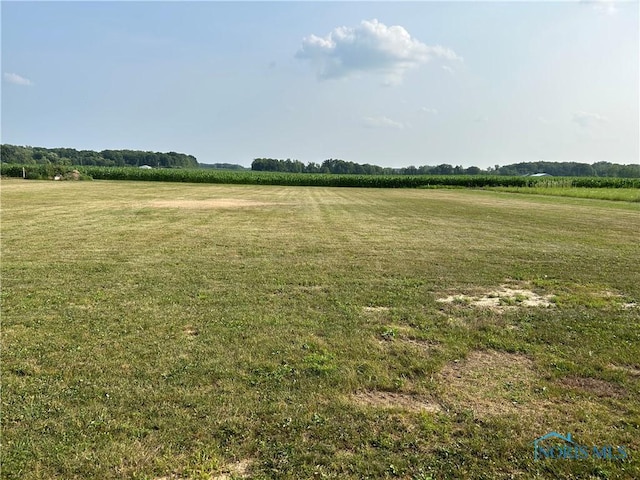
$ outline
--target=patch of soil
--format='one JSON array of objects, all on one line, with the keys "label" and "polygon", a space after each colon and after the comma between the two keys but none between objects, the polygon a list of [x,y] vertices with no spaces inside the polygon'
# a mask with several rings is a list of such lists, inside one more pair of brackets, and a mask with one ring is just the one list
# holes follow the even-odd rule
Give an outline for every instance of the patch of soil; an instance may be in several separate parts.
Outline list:
[{"label": "patch of soil", "polygon": [[452,295],[442,298],[436,300],[441,303],[452,303],[456,302],[482,308],[489,308],[500,312],[511,308],[522,307],[548,307],[552,306],[551,300],[552,296],[548,295],[542,296],[528,289],[505,285],[501,285],[499,288],[488,292],[480,296],[458,295]]},{"label": "patch of soil", "polygon": [[[253,462],[252,460],[245,459],[225,466],[221,468],[221,473],[208,477],[212,480],[230,480],[233,478],[248,478],[249,474],[249,470]],[[173,475],[168,476],[158,477],[153,480],[183,480],[183,477]]]},{"label": "patch of soil", "polygon": [[608,398],[621,398],[625,396],[625,390],[621,387],[605,380],[587,377],[570,376],[563,378],[559,381],[560,385],[576,391],[583,392],[599,397]]},{"label": "patch of soil", "polygon": [[228,198],[217,198],[219,199],[196,200],[186,200],[182,199],[174,200],[160,200],[151,202],[149,206],[159,208],[175,208],[198,209],[228,209],[250,207],[259,207],[273,205],[277,205],[274,203],[262,202],[249,200]]},{"label": "patch of soil", "polygon": [[193,338],[197,336],[199,334],[198,330],[194,327],[190,325],[188,325],[184,327],[183,331],[185,335],[189,338]]},{"label": "patch of soil", "polygon": [[405,338],[398,339],[405,343],[415,346],[420,349],[426,351],[431,351],[436,350],[440,348],[440,343],[426,340],[421,340]]},{"label": "patch of soil", "polygon": [[369,406],[377,408],[392,409],[396,408],[416,412],[425,412],[436,413],[442,411],[439,404],[425,397],[414,395],[380,391],[368,391],[353,395],[353,400],[357,405]]},{"label": "patch of soil", "polygon": [[462,361],[455,361],[445,366],[437,377],[443,389],[443,399],[452,404],[455,409],[471,409],[477,417],[515,413],[520,411],[524,408],[524,404],[529,403],[536,377],[531,360],[524,355],[493,351],[473,351]]},{"label": "patch of soil", "polygon": [[222,473],[213,477],[213,480],[229,480],[232,478],[248,478],[248,471],[252,463],[252,460],[241,460],[241,461],[225,466]]}]

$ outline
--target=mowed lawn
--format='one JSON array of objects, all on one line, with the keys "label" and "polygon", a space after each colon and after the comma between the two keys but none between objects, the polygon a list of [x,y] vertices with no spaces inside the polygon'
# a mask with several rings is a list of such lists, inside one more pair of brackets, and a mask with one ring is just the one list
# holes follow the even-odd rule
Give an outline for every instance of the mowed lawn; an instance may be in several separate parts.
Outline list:
[{"label": "mowed lawn", "polygon": [[[394,190],[174,184],[143,182],[57,182],[1,180],[2,289],[2,479],[58,479],[401,478],[640,478],[640,203],[453,189]],[[534,459],[534,439],[553,431],[571,436],[579,445],[626,453],[626,458]]]}]

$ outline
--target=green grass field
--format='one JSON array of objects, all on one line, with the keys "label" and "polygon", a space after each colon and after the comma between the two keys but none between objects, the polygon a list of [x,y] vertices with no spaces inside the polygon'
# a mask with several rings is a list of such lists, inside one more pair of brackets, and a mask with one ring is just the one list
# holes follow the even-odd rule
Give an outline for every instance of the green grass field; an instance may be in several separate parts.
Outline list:
[{"label": "green grass field", "polygon": [[[60,182],[1,180],[2,299],[2,479],[91,479],[370,478],[437,479],[460,478],[640,478],[640,203],[455,189],[368,189],[131,182]],[[570,434],[580,445],[624,447],[627,459],[534,459],[534,439],[552,431]]]},{"label": "green grass field", "polygon": [[560,187],[548,187],[542,186],[540,187],[493,187],[491,190],[513,193],[533,194],[580,198],[585,198],[632,202],[640,202],[640,188],[608,188]]}]

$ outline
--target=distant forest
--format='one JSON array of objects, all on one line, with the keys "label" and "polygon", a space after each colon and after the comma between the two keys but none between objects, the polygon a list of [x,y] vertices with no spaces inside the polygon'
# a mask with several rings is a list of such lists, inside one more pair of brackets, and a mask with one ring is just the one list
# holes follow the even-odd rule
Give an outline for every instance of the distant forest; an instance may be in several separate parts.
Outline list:
[{"label": "distant forest", "polygon": [[172,152],[167,153],[127,150],[105,150],[98,152],[90,150],[78,150],[71,148],[49,148],[24,146],[18,146],[3,144],[0,148],[1,161],[5,163],[24,164],[36,164],[77,165],[88,166],[138,166],[147,165],[153,167],[173,168],[198,167],[198,163],[195,156]]},{"label": "distant forest", "polygon": [[249,170],[248,168],[241,165],[236,164],[224,163],[218,163],[210,164],[200,163],[199,166],[201,168],[210,169],[233,170]]},{"label": "distant forest", "polygon": [[467,168],[445,164],[434,166],[411,166],[403,168],[388,168],[367,164],[358,164],[353,162],[336,159],[329,159],[320,164],[311,162],[305,165],[300,160],[263,158],[257,158],[252,162],[251,169],[255,171],[265,171],[309,173],[355,174],[378,175],[498,175],[520,176],[544,173],[554,176],[587,176],[610,177],[640,178],[640,164],[632,165],[624,165],[607,162],[599,162],[592,164],[569,162],[525,162],[503,166],[496,165],[485,170],[473,166]]}]

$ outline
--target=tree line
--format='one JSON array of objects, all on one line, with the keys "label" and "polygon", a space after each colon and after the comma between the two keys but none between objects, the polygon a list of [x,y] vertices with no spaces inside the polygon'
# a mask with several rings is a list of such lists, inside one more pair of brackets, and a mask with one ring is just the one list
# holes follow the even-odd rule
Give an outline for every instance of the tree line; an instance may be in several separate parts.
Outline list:
[{"label": "tree line", "polygon": [[450,165],[441,165],[433,167],[428,166],[424,166],[417,168],[413,166],[402,168],[391,168],[368,164],[360,164],[339,159],[328,159],[319,164],[314,162],[310,162],[306,165],[300,161],[288,159],[284,160],[269,158],[257,158],[252,162],[251,169],[255,171],[289,172],[292,173],[320,173],[343,174],[376,175],[415,175],[438,174],[448,175],[453,174],[467,174],[471,172],[474,174],[482,172],[478,167],[472,167],[465,169],[462,167],[453,167]]},{"label": "tree line", "polygon": [[401,168],[388,168],[367,164],[361,164],[338,159],[328,159],[320,164],[313,162],[305,164],[299,160],[264,158],[255,158],[251,165],[251,169],[255,171],[306,173],[356,174],[365,175],[496,175],[517,176],[530,175],[538,173],[544,173],[555,176],[640,178],[640,164],[622,165],[603,161],[592,164],[573,162],[524,162],[502,166],[497,165],[483,169],[473,166],[467,168],[445,164],[433,166],[424,165],[419,167],[412,166]]},{"label": "tree line", "polygon": [[104,166],[108,167],[125,166],[139,166],[146,165],[158,168],[178,168],[199,167],[196,157],[182,153],[172,152],[167,153],[130,150],[104,150],[99,152],[90,150],[78,150],[71,148],[49,148],[1,144],[0,148],[1,162],[6,163],[29,165],[41,164],[87,166]]},{"label": "tree line", "polygon": [[231,170],[236,170],[238,171],[247,170],[247,167],[238,164],[226,163],[216,163],[210,164],[200,163],[199,166],[201,168],[208,169]]},{"label": "tree line", "polygon": [[555,176],[608,177],[631,178],[640,178],[640,164],[635,164],[623,165],[602,161],[592,164],[572,162],[526,162],[509,165],[497,168],[495,173],[503,175],[527,175],[543,172]]},{"label": "tree line", "polygon": [[[517,176],[545,173],[555,176],[598,177],[640,178],[640,164],[623,165],[603,161],[592,164],[573,162],[524,162],[501,166],[497,165],[484,169],[474,166],[466,168],[460,165],[454,166],[449,164],[414,166],[399,168],[391,168],[368,164],[360,164],[339,159],[328,159],[320,163],[310,162],[306,164],[298,160],[266,158],[255,158],[251,165],[251,170],[257,171],[303,173],[319,173],[373,175],[494,175]],[[130,150],[104,150],[99,152],[90,150],[78,150],[71,148],[48,148],[2,144],[0,148],[0,158],[3,163],[29,165],[43,164],[48,165],[101,166],[111,167],[148,165],[152,167],[175,168],[190,168],[203,167],[233,170],[242,170],[243,166],[225,163],[210,165],[199,164],[194,156],[182,153],[170,152],[166,153]]]}]

